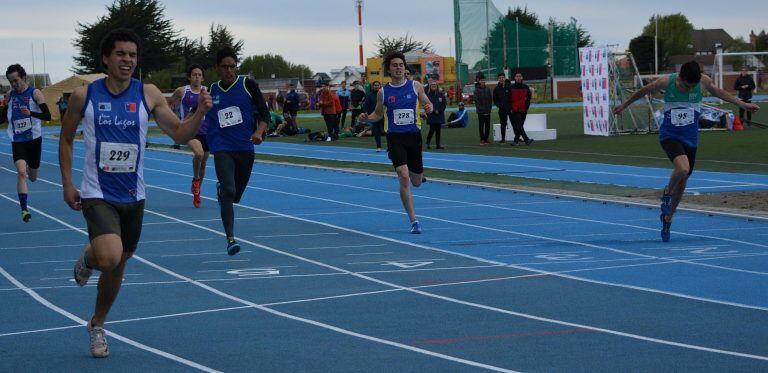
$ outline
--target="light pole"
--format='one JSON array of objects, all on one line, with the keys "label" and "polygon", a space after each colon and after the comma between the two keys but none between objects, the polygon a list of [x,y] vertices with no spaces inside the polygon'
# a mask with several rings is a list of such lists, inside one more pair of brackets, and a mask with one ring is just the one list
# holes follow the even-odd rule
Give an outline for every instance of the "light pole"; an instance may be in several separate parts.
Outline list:
[{"label": "light pole", "polygon": [[655,28],[654,47],[654,51],[655,75],[658,75],[658,20],[659,16],[657,13],[655,16]]}]

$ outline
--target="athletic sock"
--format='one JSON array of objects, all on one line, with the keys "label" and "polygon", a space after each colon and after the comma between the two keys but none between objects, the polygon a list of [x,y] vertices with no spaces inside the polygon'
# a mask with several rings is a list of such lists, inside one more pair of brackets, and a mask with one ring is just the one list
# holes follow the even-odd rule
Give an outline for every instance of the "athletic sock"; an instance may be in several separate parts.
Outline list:
[{"label": "athletic sock", "polygon": [[22,211],[27,211],[28,209],[27,203],[28,195],[27,193],[19,193],[18,195],[21,208]]}]

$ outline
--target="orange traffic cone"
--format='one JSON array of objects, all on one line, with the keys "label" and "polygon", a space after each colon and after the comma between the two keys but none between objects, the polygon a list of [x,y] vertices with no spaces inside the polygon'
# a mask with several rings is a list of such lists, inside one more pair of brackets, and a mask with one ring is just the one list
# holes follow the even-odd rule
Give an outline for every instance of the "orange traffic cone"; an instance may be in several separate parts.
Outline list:
[{"label": "orange traffic cone", "polygon": [[744,130],[744,127],[739,117],[735,117],[733,123],[733,130],[736,131],[740,131]]}]

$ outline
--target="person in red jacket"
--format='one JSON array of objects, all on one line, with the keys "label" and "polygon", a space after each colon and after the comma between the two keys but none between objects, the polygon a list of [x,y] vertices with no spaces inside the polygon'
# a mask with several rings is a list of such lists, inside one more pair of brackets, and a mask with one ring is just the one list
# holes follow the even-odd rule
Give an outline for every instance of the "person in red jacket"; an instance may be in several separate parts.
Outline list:
[{"label": "person in red jacket", "polygon": [[521,73],[514,74],[514,82],[511,86],[509,95],[510,103],[510,118],[515,136],[511,146],[519,145],[521,137],[526,145],[530,145],[533,141],[527,135],[524,129],[524,124],[530,104],[531,98],[531,91],[529,87],[523,83],[523,77]]},{"label": "person in red jacket", "polygon": [[334,100],[334,94],[329,89],[327,83],[322,83],[318,104],[325,122],[329,138],[332,138],[338,134],[335,132],[336,126],[336,106]]}]

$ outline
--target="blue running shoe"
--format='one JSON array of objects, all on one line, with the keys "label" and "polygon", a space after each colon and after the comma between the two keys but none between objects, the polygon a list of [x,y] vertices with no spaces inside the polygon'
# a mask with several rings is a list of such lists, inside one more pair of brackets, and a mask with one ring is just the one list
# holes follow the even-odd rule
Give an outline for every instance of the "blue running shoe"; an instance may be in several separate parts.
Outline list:
[{"label": "blue running shoe", "polygon": [[232,240],[233,241],[228,241],[227,249],[227,253],[230,257],[235,255],[239,252],[241,248],[239,244],[236,241]]},{"label": "blue running shoe", "polygon": [[411,231],[409,231],[413,234],[421,234],[422,232],[421,226],[419,222],[417,221],[415,221],[411,223]]},{"label": "blue running shoe", "polygon": [[671,212],[672,196],[668,194],[664,194],[661,198],[661,204],[660,206],[662,214],[669,215],[671,214]]},{"label": "blue running shoe", "polygon": [[671,221],[671,217],[670,217],[670,221],[666,221],[665,217],[670,216],[663,213],[660,215],[660,219],[662,223],[661,236],[663,242],[669,242],[670,238]]}]

